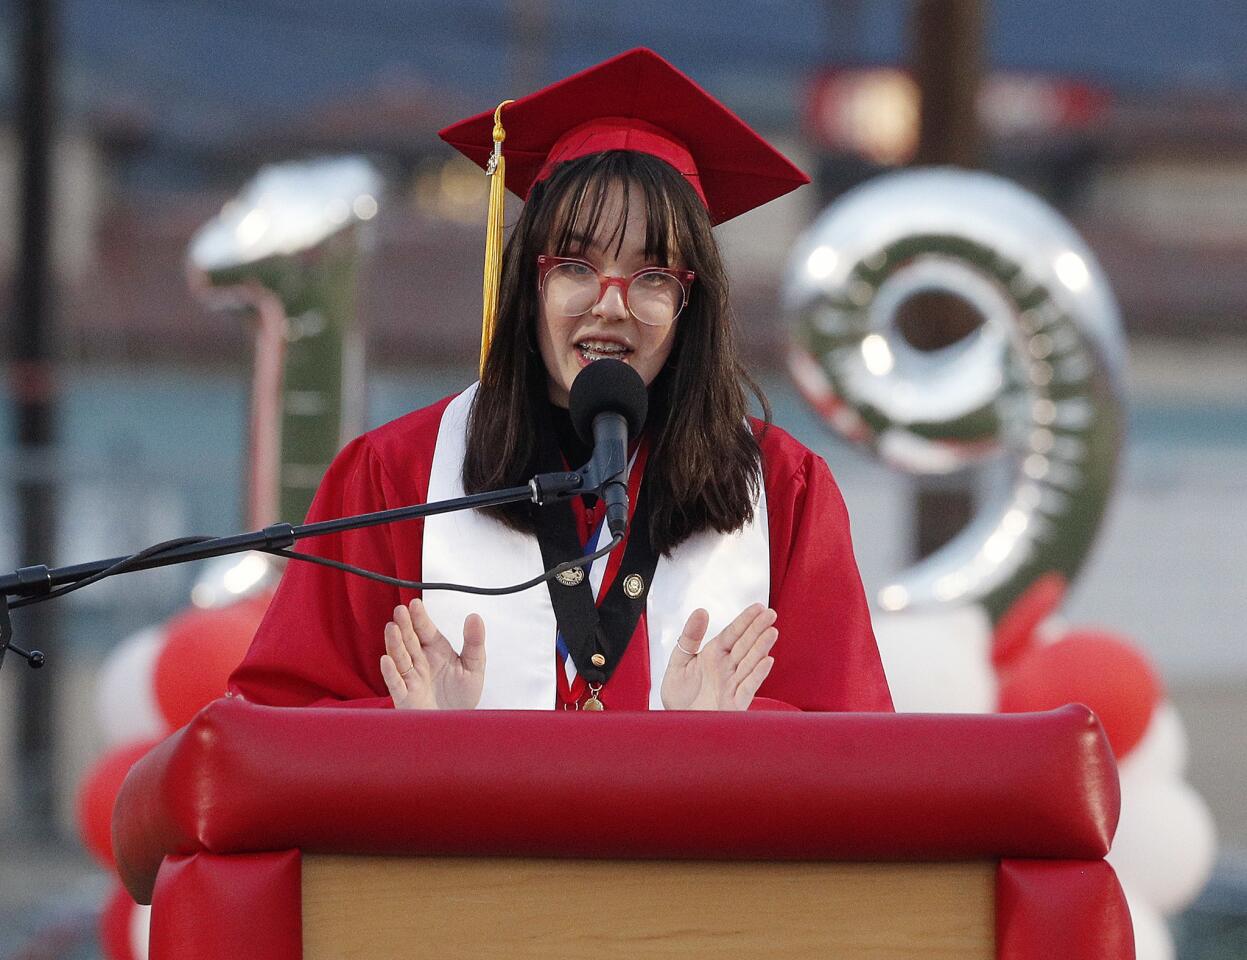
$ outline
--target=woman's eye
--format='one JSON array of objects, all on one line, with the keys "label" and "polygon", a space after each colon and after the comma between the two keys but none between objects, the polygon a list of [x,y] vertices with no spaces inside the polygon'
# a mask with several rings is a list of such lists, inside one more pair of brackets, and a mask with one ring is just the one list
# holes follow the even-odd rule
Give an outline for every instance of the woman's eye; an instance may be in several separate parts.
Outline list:
[{"label": "woman's eye", "polygon": [[570,275],[578,277],[586,277],[594,274],[597,272],[588,265],[580,262],[572,262],[565,265],[565,269],[567,269]]},{"label": "woman's eye", "polygon": [[637,282],[649,287],[660,287],[671,281],[668,275],[657,271],[640,274],[636,279]]}]

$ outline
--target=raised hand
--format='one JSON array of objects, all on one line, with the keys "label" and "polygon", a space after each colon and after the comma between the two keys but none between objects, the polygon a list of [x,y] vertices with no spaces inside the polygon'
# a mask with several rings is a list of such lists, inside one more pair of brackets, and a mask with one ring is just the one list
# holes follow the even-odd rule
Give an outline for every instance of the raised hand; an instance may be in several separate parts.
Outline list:
[{"label": "raised hand", "polygon": [[462,655],[456,654],[452,646],[430,618],[422,602],[416,598],[407,606],[396,606],[392,619],[385,627],[384,636],[387,653],[380,658],[381,672],[396,709],[474,709],[479,702],[483,687],[485,664],[485,628],[482,618],[476,614],[469,615],[464,622]]},{"label": "raised hand", "polygon": [[710,615],[703,609],[695,610],[690,616],[669,661],[661,686],[661,699],[667,710],[746,710],[774,664],[774,659],[768,655],[778,637],[775,611],[757,602],[748,607],[714,638],[702,646]]}]

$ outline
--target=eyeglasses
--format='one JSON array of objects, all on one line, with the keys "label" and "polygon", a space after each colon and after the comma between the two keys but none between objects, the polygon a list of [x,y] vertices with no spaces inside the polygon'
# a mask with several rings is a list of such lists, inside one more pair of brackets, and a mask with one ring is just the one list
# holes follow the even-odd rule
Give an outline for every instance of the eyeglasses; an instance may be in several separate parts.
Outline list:
[{"label": "eyeglasses", "polygon": [[689,290],[695,277],[694,271],[652,267],[646,267],[627,277],[606,276],[585,260],[544,255],[537,256],[539,289],[548,309],[559,315],[573,317],[587,313],[605,296],[608,286],[619,286],[629,313],[642,323],[652,326],[665,326],[673,323],[687,303]]}]

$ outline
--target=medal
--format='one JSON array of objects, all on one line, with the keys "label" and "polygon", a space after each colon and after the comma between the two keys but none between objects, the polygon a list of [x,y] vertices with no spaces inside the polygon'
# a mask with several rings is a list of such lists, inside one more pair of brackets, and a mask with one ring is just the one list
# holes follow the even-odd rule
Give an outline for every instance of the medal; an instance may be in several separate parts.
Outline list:
[{"label": "medal", "polygon": [[602,687],[602,684],[589,684],[589,697],[585,702],[581,708],[581,710],[599,712],[605,709],[604,705],[598,697],[598,694]]}]

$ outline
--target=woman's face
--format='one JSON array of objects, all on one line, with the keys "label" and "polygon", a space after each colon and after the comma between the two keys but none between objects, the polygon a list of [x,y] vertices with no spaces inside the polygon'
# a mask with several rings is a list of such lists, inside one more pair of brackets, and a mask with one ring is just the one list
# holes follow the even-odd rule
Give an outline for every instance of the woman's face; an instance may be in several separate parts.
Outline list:
[{"label": "woman's face", "polygon": [[[670,356],[679,319],[661,328],[642,323],[628,312],[621,287],[613,284],[588,312],[574,317],[559,315],[547,308],[544,296],[540,300],[537,341],[548,375],[549,397],[554,404],[567,407],[571,384],[582,368],[605,356],[622,360],[635,369],[649,387]],[[582,257],[605,276],[629,277],[645,266],[682,267],[683,263],[657,264],[645,259],[646,214],[644,193],[636,186],[628,187],[628,215],[621,243],[616,229],[623,216],[625,186],[617,183],[608,188],[597,235],[589,238]]]}]

